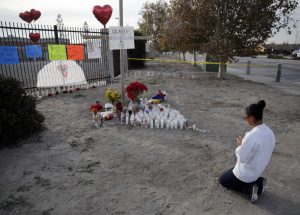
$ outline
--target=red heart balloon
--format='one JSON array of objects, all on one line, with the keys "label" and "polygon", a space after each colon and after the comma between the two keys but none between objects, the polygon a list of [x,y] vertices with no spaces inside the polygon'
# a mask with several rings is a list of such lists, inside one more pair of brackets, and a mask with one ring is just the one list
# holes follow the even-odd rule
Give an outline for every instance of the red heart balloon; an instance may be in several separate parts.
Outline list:
[{"label": "red heart balloon", "polygon": [[30,23],[34,20],[36,21],[41,16],[41,12],[37,10],[33,9],[29,10],[31,11],[25,11],[24,13],[20,13],[19,16],[19,17],[26,22]]},{"label": "red heart balloon", "polygon": [[105,5],[102,7],[98,5],[97,5],[93,7],[93,13],[97,20],[103,24],[105,29],[106,24],[109,20],[112,14],[113,9],[112,8],[110,5]]},{"label": "red heart balloon", "polygon": [[19,17],[24,21],[30,23],[34,20],[33,19],[30,12],[28,11],[23,12],[25,13],[19,13]]},{"label": "red heart balloon", "polygon": [[38,42],[40,38],[40,34],[38,33],[30,33],[29,36],[31,41],[35,43],[37,43]]},{"label": "red heart balloon", "polygon": [[39,20],[40,15],[41,17],[41,12],[39,10],[31,9],[30,11],[32,19],[36,21],[38,18]]}]

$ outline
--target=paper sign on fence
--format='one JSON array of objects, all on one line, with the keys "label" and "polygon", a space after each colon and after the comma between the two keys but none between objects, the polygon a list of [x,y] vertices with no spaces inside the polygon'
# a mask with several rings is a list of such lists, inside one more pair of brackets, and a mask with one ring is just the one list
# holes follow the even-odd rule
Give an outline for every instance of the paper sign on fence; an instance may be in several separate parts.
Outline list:
[{"label": "paper sign on fence", "polygon": [[3,64],[18,64],[19,62],[19,60],[17,48],[16,46],[0,46],[0,65]]},{"label": "paper sign on fence", "polygon": [[134,43],[134,29],[135,28],[126,26],[127,27],[109,27],[109,44],[110,50],[129,49],[133,49],[135,48]]},{"label": "paper sign on fence", "polygon": [[48,48],[49,60],[67,60],[66,49],[65,45],[56,45],[48,44]]},{"label": "paper sign on fence", "polygon": [[38,58],[42,57],[42,49],[40,45],[29,45],[25,46],[26,59],[27,58]]},{"label": "paper sign on fence", "polygon": [[88,59],[102,58],[101,57],[101,40],[89,40],[88,42],[87,40],[87,45]]},{"label": "paper sign on fence", "polygon": [[82,60],[80,61],[84,60],[84,55],[83,46],[81,45],[67,45],[67,48],[68,60]]}]

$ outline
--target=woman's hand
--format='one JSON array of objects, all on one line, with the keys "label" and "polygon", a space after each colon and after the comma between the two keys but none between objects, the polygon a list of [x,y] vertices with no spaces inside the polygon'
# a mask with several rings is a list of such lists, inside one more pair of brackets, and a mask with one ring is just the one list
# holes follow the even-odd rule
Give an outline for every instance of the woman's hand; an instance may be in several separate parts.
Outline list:
[{"label": "woman's hand", "polygon": [[237,137],[236,141],[238,146],[240,146],[242,143],[242,137],[240,136],[238,137]]}]

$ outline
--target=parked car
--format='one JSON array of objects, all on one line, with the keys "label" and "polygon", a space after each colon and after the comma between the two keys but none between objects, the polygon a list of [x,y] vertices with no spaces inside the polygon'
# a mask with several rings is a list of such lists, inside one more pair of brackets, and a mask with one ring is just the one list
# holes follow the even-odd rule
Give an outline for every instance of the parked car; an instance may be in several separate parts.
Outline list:
[{"label": "parked car", "polygon": [[296,50],[295,49],[292,53],[292,58],[295,59],[300,58],[300,49]]}]

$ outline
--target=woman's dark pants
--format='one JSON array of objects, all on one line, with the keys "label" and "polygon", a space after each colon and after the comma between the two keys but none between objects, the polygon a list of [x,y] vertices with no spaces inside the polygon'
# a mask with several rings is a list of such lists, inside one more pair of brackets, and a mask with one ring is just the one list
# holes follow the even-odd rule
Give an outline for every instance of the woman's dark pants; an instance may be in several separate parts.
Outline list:
[{"label": "woman's dark pants", "polygon": [[233,173],[233,168],[229,170],[222,175],[219,180],[221,185],[229,189],[230,189],[244,193],[248,195],[251,194],[252,190],[252,188],[256,183],[258,186],[258,194],[261,194],[263,186],[263,177],[259,177],[256,181],[249,183],[244,182],[238,179]]}]

